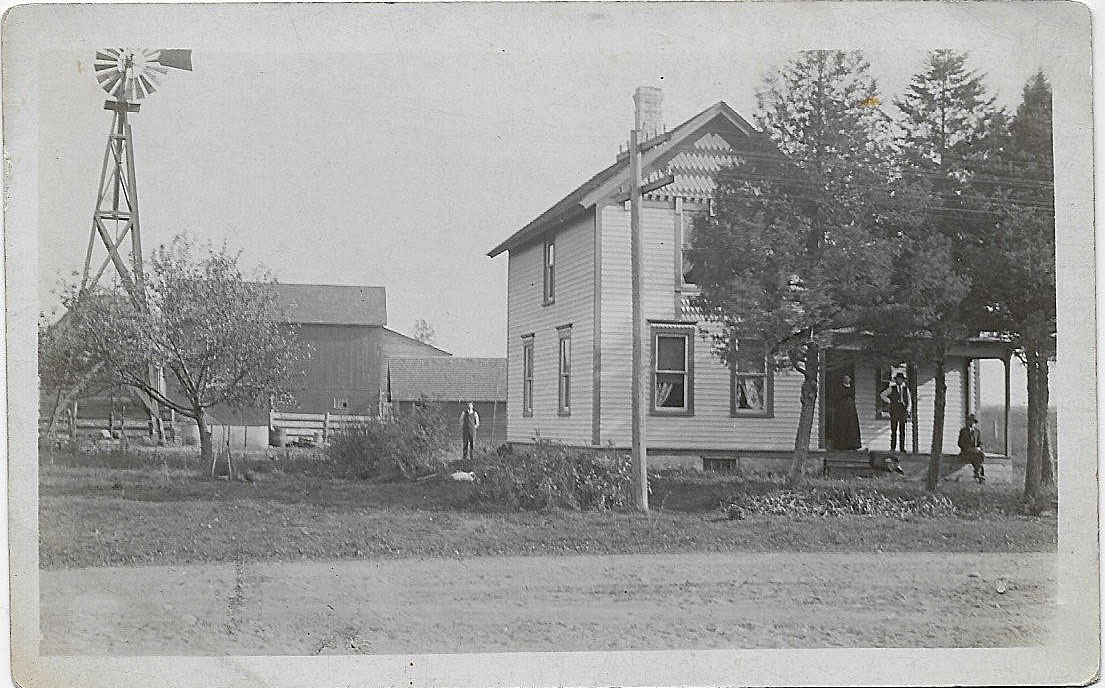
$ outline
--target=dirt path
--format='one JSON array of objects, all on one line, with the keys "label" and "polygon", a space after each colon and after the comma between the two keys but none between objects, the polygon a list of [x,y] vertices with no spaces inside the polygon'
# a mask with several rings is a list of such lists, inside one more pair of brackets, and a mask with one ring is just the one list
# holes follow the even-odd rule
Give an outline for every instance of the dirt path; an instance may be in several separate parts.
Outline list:
[{"label": "dirt path", "polygon": [[1036,644],[1045,640],[1055,594],[1054,554],[780,553],[772,554],[692,554],[389,560],[76,569],[41,572],[43,654],[224,654],[421,653],[789,647],[962,647]]}]

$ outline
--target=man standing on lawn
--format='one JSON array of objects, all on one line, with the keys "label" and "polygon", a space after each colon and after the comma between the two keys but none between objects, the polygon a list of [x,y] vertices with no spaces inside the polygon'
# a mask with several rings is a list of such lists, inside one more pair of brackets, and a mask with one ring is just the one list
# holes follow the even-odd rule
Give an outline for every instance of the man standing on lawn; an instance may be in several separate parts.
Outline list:
[{"label": "man standing on lawn", "polygon": [[967,426],[960,430],[958,441],[961,457],[972,464],[974,477],[980,484],[985,481],[984,464],[985,455],[981,443],[981,434],[977,425],[978,419],[976,415],[970,414],[967,418]]},{"label": "man standing on lawn", "polygon": [[468,402],[466,408],[462,413],[460,419],[461,424],[463,448],[462,451],[462,458],[467,459],[471,457],[473,452],[475,436],[480,424],[478,413],[475,410],[472,402]]},{"label": "man standing on lawn", "polygon": [[905,453],[905,436],[906,422],[909,416],[912,404],[912,399],[906,380],[906,376],[901,372],[897,372],[894,376],[893,383],[882,392],[881,398],[889,407],[891,427],[891,452],[899,450]]}]

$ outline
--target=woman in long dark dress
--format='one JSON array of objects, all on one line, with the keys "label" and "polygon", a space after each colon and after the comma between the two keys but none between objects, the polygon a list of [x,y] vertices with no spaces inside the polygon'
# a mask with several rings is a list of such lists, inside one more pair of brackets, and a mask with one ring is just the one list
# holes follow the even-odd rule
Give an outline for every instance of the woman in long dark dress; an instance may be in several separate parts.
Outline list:
[{"label": "woman in long dark dress", "polygon": [[852,450],[861,448],[861,442],[857,411],[855,404],[855,388],[849,375],[845,374],[833,391],[831,398],[832,404],[832,427],[829,432],[833,449],[846,450]]}]

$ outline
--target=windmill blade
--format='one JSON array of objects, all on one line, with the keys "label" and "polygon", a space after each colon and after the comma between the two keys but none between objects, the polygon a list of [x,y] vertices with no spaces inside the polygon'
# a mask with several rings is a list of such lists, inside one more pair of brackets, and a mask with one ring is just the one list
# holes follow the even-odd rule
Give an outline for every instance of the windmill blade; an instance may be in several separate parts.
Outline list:
[{"label": "windmill blade", "polygon": [[163,66],[192,72],[191,49],[161,49],[158,54],[156,61]]},{"label": "windmill blade", "polygon": [[157,82],[150,74],[139,76],[139,79],[144,88],[146,95],[152,94],[157,88]]},{"label": "windmill blade", "polygon": [[116,88],[123,78],[120,72],[111,72],[105,74],[103,79],[100,80],[100,84],[104,91],[111,95],[116,95]]},{"label": "windmill blade", "polygon": [[148,49],[104,48],[95,53],[94,68],[96,78],[102,89],[116,99],[133,103],[143,99],[155,91],[160,87],[160,79],[166,75],[170,68],[191,71],[191,51],[179,49]]}]

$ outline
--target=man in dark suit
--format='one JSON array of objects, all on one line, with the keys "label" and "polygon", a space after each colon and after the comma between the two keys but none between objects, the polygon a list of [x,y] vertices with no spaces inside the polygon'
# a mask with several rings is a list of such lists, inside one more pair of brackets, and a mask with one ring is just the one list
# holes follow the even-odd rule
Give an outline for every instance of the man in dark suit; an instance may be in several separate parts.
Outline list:
[{"label": "man in dark suit", "polygon": [[912,407],[912,399],[904,374],[899,372],[894,375],[893,382],[880,394],[881,398],[889,407],[891,426],[891,452],[898,450],[905,452],[905,437],[906,423]]},{"label": "man in dark suit", "polygon": [[985,455],[981,443],[981,435],[978,425],[978,419],[973,413],[967,416],[967,426],[960,430],[958,441],[961,457],[972,464],[974,477],[980,484],[985,481],[984,462]]}]

